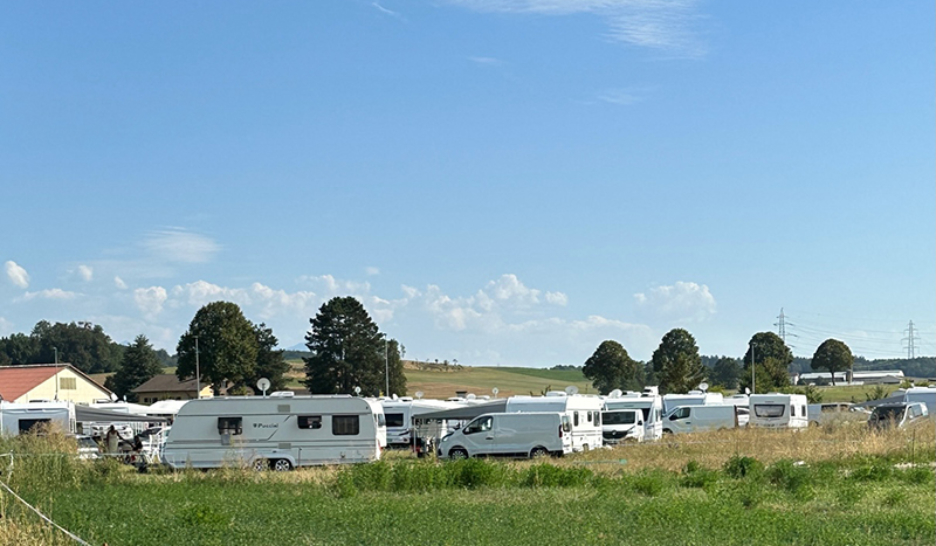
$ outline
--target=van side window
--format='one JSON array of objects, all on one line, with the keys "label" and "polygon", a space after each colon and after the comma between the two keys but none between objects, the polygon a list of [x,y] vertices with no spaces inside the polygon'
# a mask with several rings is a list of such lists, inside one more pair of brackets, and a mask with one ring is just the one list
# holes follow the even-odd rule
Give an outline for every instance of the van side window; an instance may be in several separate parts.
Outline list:
[{"label": "van side window", "polygon": [[297,417],[298,427],[300,429],[322,429],[322,417],[318,415],[300,415]]},{"label": "van side window", "polygon": [[573,426],[577,427],[578,425],[579,427],[579,413],[580,412],[576,411],[573,414]]},{"label": "van side window", "polygon": [[593,420],[591,411],[587,411],[589,412],[586,412],[586,418],[587,422],[591,423]]},{"label": "van side window", "polygon": [[680,407],[670,416],[670,420],[676,420],[688,418],[690,415],[690,407]]},{"label": "van side window", "polygon": [[791,405],[791,417],[796,417],[796,407],[795,405]]},{"label": "van side window", "polygon": [[475,433],[480,432],[491,430],[493,422],[493,417],[487,417],[485,418],[476,420],[471,423],[465,428],[464,433],[466,435]]},{"label": "van side window", "polygon": [[358,415],[336,415],[332,417],[332,431],[333,435],[358,435],[360,432],[360,420]]},{"label": "van side window", "polygon": [[594,412],[595,418],[594,422],[596,426],[600,426],[601,424],[601,412],[597,411]]},{"label": "van side window", "polygon": [[220,434],[241,435],[243,432],[242,417],[218,417],[218,433]]}]

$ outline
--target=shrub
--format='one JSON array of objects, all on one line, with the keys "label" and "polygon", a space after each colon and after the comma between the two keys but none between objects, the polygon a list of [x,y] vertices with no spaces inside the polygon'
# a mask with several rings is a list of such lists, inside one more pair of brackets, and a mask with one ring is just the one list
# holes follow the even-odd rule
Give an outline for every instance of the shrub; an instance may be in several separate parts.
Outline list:
[{"label": "shrub", "polygon": [[445,465],[446,470],[451,473],[451,484],[457,487],[474,488],[486,486],[497,486],[506,485],[510,476],[503,466],[494,464],[481,459],[474,458],[454,461]]},{"label": "shrub", "polygon": [[593,478],[593,474],[589,469],[578,467],[569,467],[565,468],[557,467],[547,463],[541,463],[529,467],[523,474],[520,479],[521,484],[528,487],[565,487],[583,485],[587,483]]},{"label": "shrub", "polygon": [[700,488],[708,488],[717,482],[718,478],[718,472],[704,468],[695,461],[689,461],[684,468],[680,483],[683,487]]},{"label": "shrub", "polygon": [[911,484],[916,484],[920,485],[929,483],[932,484],[934,480],[934,473],[931,468],[919,466],[915,466],[905,470],[897,472],[897,475],[901,480]]},{"label": "shrub", "polygon": [[730,477],[737,479],[748,478],[750,477],[757,478],[763,473],[764,467],[763,463],[752,457],[734,455],[724,464],[724,472]]},{"label": "shrub", "polygon": [[661,471],[652,471],[639,474],[630,478],[630,485],[635,491],[646,496],[652,497],[660,495],[667,486],[667,477]]}]

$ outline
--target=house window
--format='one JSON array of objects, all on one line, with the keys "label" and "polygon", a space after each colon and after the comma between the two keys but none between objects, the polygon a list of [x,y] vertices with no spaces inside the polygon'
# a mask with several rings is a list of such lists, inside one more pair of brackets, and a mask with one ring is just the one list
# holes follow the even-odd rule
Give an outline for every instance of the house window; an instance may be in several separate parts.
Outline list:
[{"label": "house window", "polygon": [[360,432],[360,420],[358,415],[336,415],[332,417],[332,429],[333,435],[358,435]]},{"label": "house window", "polygon": [[76,382],[76,378],[72,377],[60,377],[59,380],[59,388],[63,390],[76,390],[77,388]]},{"label": "house window", "polygon": [[298,428],[303,429],[318,429],[322,428],[322,417],[318,415],[298,415],[297,418],[298,424]]}]

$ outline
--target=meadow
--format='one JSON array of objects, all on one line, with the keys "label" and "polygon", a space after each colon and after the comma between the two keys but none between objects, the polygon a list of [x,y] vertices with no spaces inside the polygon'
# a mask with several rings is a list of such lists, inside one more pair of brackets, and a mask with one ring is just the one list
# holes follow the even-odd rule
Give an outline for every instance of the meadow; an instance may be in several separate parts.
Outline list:
[{"label": "meadow", "polygon": [[[63,437],[29,437],[2,441],[0,453],[14,453],[14,472],[4,471],[2,479],[59,523],[93,544],[132,545],[180,543],[188,545],[335,544],[610,544],[829,545],[932,544],[936,538],[933,464],[936,460],[936,432],[932,425],[875,433],[862,426],[841,423],[799,432],[744,429],[683,436],[657,443],[637,444],[555,459],[527,461],[472,460],[452,462],[413,459],[404,453],[389,453],[379,463],[305,469],[289,473],[257,472],[234,468],[206,472],[194,471],[137,473],[113,461],[87,462],[74,460]],[[0,544],[74,544],[5,494],[0,495]]]}]

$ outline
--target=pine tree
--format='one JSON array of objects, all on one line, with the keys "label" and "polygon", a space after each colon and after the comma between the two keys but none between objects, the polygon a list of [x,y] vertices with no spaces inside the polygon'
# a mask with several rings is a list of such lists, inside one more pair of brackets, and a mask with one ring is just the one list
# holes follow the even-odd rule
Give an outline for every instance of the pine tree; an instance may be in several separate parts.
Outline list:
[{"label": "pine tree", "polygon": [[144,335],[138,335],[134,343],[125,350],[120,366],[117,372],[106,380],[105,386],[111,390],[120,398],[126,397],[127,401],[137,402],[137,395],[131,391],[156,375],[163,373],[163,369],[159,362],[158,358],[149,341]]}]

